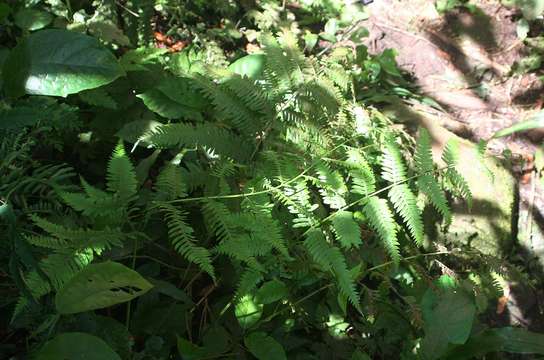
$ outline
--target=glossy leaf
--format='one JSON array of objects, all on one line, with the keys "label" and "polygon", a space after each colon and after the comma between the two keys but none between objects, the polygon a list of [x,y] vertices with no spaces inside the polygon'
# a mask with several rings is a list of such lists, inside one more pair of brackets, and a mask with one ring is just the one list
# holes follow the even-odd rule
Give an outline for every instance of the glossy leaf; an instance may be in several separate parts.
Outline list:
[{"label": "glossy leaf", "polygon": [[80,360],[121,360],[120,356],[115,353],[103,340],[95,336],[83,333],[73,332],[75,333],[65,333],[58,335],[43,346],[38,352],[35,358],[37,360],[57,360],[61,359]]},{"label": "glossy leaf", "polygon": [[55,300],[57,311],[62,314],[69,314],[103,308],[128,301],[142,295],[152,288],[151,284],[136,272],[119,263],[111,262],[106,262],[90,265],[80,272],[66,284],[57,294]]},{"label": "glossy leaf", "polygon": [[96,39],[82,34],[63,30],[51,29],[37,32],[23,39],[11,52],[3,67],[4,86],[8,95],[16,97],[27,94],[63,96],[98,87],[111,82],[125,74],[114,55]]}]

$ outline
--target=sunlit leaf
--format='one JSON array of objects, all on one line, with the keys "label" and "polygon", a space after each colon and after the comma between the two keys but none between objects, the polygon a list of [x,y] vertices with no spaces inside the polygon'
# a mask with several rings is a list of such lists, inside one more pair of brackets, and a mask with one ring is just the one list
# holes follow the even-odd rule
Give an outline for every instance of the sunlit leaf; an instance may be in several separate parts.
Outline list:
[{"label": "sunlit leaf", "polygon": [[55,300],[57,311],[62,314],[69,314],[103,308],[131,300],[146,293],[152,286],[149,282],[136,272],[119,263],[111,262],[103,262],[105,263],[92,264],[88,266],[68,282],[57,294]]},{"label": "sunlit leaf", "polygon": [[64,30],[53,29],[37,32],[23,39],[11,52],[4,65],[2,73],[4,80],[4,85],[8,95],[17,97],[26,94],[63,96],[98,87],[111,82],[125,74],[114,55],[94,38],[81,34]]}]

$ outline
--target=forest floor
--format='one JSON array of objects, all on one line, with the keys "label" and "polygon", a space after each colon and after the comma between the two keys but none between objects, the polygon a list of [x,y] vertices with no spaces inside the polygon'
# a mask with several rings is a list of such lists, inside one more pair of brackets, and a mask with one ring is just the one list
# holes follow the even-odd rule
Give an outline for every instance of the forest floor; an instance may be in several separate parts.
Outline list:
[{"label": "forest floor", "polygon": [[[476,7],[477,11],[459,8],[442,15],[437,12],[433,1],[425,0],[402,1],[394,0],[378,0],[369,5],[370,18],[364,24],[371,33],[366,41],[370,51],[376,53],[388,48],[396,49],[398,66],[411,75],[423,94],[433,99],[441,106],[442,110],[419,104],[408,104],[410,115],[428,119],[463,138],[473,141],[490,140],[495,132],[528,118],[542,109],[544,98],[544,85],[536,74],[513,75],[511,69],[527,52],[524,43],[517,37],[516,22],[520,16],[514,10],[501,5],[498,1],[487,0],[471,1]],[[544,261],[544,191],[538,170],[542,152],[541,145],[544,136],[544,132],[536,130],[489,141],[489,150],[495,155],[504,154],[505,150],[510,152],[517,161],[508,169],[516,178],[516,199],[512,215],[512,239],[514,243],[522,243],[523,247],[514,246],[508,257],[519,262],[534,276],[541,278]],[[542,298],[542,288],[524,288],[516,300],[508,299],[509,321],[538,330],[544,330],[543,304],[535,299]],[[444,143],[446,139],[435,139],[435,143]],[[533,166],[536,153],[537,167]],[[520,254],[520,249],[524,249],[525,254]]]}]

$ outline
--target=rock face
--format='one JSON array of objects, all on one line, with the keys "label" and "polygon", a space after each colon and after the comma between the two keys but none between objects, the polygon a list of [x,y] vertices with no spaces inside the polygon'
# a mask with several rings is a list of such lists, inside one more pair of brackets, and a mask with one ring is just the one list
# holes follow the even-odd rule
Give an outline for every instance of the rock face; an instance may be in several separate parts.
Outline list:
[{"label": "rock face", "polygon": [[450,243],[468,245],[486,254],[493,255],[499,255],[508,251],[513,244],[513,211],[516,199],[516,180],[510,171],[508,166],[494,157],[486,157],[484,167],[477,153],[475,145],[458,137],[427,117],[420,120],[423,126],[427,127],[434,140],[433,154],[437,159],[449,139],[456,138],[460,145],[460,159],[459,170],[468,183],[473,195],[471,208],[464,202],[455,202],[452,207],[453,213],[453,220],[446,233],[441,233],[440,237]]},{"label": "rock face", "polygon": [[469,148],[474,146],[469,144],[461,158],[465,163],[460,164],[461,172],[467,181],[473,193],[472,207],[468,209],[467,203],[454,203],[453,208],[453,220],[447,233],[443,235],[447,241],[468,245],[486,254],[493,255],[500,255],[509,251],[514,243],[512,224],[513,212],[515,204],[515,193],[516,183],[514,178],[501,162],[494,158],[487,158],[485,162],[488,169],[492,172],[493,176],[489,176],[486,171],[478,166],[479,161],[476,157],[474,149]]}]

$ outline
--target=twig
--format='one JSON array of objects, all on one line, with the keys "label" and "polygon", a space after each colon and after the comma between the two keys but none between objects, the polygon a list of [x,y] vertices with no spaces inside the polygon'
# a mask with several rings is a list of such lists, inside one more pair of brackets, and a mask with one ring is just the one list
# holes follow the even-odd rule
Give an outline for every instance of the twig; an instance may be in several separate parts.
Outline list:
[{"label": "twig", "polygon": [[383,23],[374,21],[373,24],[378,27],[387,29],[404,34],[405,35],[409,36],[427,43],[428,44],[440,50],[441,50],[439,46],[435,44],[430,40],[424,37],[404,30],[396,27],[395,26]]}]

